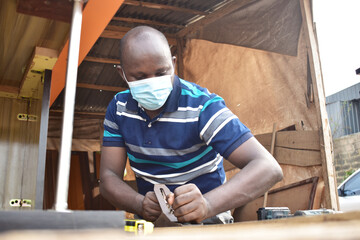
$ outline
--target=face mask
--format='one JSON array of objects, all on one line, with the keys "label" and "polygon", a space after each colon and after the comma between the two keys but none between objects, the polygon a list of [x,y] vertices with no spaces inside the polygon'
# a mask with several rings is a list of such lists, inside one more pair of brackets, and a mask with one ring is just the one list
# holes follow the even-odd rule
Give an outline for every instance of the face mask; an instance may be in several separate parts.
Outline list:
[{"label": "face mask", "polygon": [[123,73],[125,80],[128,84],[133,98],[143,107],[148,110],[156,110],[162,107],[165,103],[173,88],[172,83],[172,74],[156,77],[130,82],[127,81],[124,71]]}]

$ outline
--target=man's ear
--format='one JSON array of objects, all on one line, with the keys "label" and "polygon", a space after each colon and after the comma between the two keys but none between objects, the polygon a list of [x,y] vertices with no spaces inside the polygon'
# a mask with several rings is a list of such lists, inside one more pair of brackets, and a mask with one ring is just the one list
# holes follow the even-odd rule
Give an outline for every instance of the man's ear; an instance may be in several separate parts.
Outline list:
[{"label": "man's ear", "polygon": [[122,80],[126,82],[127,83],[125,79],[126,79],[124,75],[124,72],[122,67],[120,66],[122,65],[117,65],[116,68],[118,72],[122,78]]}]

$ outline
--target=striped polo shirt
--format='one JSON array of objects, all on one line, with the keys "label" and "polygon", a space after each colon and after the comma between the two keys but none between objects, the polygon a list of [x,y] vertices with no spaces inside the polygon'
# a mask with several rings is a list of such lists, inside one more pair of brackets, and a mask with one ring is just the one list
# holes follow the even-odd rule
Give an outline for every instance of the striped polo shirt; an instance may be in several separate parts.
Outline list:
[{"label": "striped polo shirt", "polygon": [[225,174],[223,166],[223,157],[227,159],[233,151],[244,142],[253,136],[250,131],[226,106],[222,98],[195,84],[181,79],[175,76],[173,84],[173,89],[168,98],[161,113],[155,119],[150,119],[138,102],[133,99],[129,90],[117,93],[109,104],[104,121],[104,129],[103,146],[125,147],[131,168],[135,172],[139,194],[145,194],[149,191],[153,191],[153,184],[160,183],[166,184],[172,191],[180,185],[194,182],[203,194],[219,186],[225,182]]}]

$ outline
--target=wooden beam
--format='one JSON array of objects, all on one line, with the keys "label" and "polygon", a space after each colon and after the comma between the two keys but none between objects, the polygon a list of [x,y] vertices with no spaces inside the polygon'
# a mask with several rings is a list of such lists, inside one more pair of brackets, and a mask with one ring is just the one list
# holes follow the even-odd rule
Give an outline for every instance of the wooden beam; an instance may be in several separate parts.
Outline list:
[{"label": "wooden beam", "polygon": [[127,90],[127,88],[118,87],[102,85],[91,84],[83,83],[77,83],[77,87],[82,88],[92,89],[99,90],[115,92],[119,92]]},{"label": "wooden beam", "polygon": [[42,95],[41,91],[34,91],[36,90],[40,90],[42,83],[43,73],[46,69],[51,70],[54,66],[58,58],[59,54],[57,50],[46,48],[39,47],[35,47],[35,48],[25,70],[20,86],[20,91],[19,96],[24,97],[40,99]]},{"label": "wooden beam", "polygon": [[[131,28],[125,27],[120,26],[108,25],[104,31],[102,33],[100,37],[107,38],[118,39],[122,39],[124,36]],[[176,40],[176,36],[171,34],[164,34],[168,41],[169,45],[176,45],[177,41]]]},{"label": "wooden beam", "polygon": [[119,59],[103,58],[94,57],[90,56],[86,56],[84,60],[85,61],[101,63],[114,64],[120,64],[120,60]]},{"label": "wooden beam", "polygon": [[175,24],[159,22],[157,21],[141,19],[133,18],[119,17],[115,17],[111,20],[126,22],[134,23],[138,23],[152,25],[161,26],[171,28],[184,28],[184,26]]},{"label": "wooden beam", "polygon": [[[92,47],[98,39],[106,27],[120,7],[124,0],[98,1],[91,0],[87,3],[83,13],[79,58],[79,62],[78,65],[80,65]],[[65,85],[65,81],[67,62],[68,53],[69,41],[67,41],[59,56],[58,60],[55,65],[53,69],[50,102],[50,107],[52,104],[63,89]]]},{"label": "wooden beam", "polygon": [[183,37],[197,30],[202,28],[208,24],[213,22],[230,13],[237,9],[238,9],[252,3],[256,1],[257,0],[244,0],[242,1],[233,1],[225,5],[217,10],[194,22],[190,24],[183,29],[178,32],[177,35],[179,37]]},{"label": "wooden beam", "polygon": [[46,1],[42,0],[17,0],[17,12],[34,16],[67,22],[71,21],[72,14],[73,2],[68,0],[55,0],[57,1],[49,0]]},{"label": "wooden beam", "polygon": [[180,12],[184,12],[189,13],[195,15],[202,15],[204,16],[208,14],[209,13],[193,9],[185,8],[174,6],[156,3],[151,2],[147,2],[131,0],[125,0],[124,3],[125,5],[129,5],[143,7],[155,9],[166,10],[176,11]]},{"label": "wooden beam", "polygon": [[313,25],[311,3],[309,0],[301,0],[300,2],[302,15],[303,27],[308,54],[312,79],[314,88],[314,98],[320,133],[320,144],[321,148],[320,150],[322,163],[323,175],[325,186],[324,198],[325,208],[338,210],[339,206],[337,192],[337,187],[335,170],[332,161],[332,141],[328,117],[327,117],[324,88],[322,78],[319,53],[315,35]]},{"label": "wooden beam", "polygon": [[18,94],[20,90],[20,88],[19,87],[15,87],[6,85],[0,85],[0,92],[5,92],[14,94]]},{"label": "wooden beam", "polygon": [[[106,113],[104,112],[75,112],[74,114],[75,118],[85,118],[100,119],[104,119]],[[63,115],[63,110],[56,110],[50,109],[50,116],[53,117],[58,117]]]}]

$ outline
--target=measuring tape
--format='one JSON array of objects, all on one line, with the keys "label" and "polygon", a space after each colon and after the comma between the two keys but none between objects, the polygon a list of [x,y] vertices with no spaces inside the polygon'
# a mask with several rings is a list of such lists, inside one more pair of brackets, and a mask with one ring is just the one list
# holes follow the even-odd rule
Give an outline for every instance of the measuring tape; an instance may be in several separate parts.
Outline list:
[{"label": "measuring tape", "polygon": [[125,223],[124,230],[127,232],[133,232],[137,234],[146,234],[151,233],[153,232],[154,224],[145,220],[137,219],[125,219]]}]

